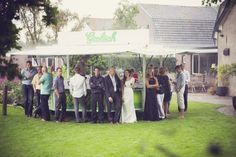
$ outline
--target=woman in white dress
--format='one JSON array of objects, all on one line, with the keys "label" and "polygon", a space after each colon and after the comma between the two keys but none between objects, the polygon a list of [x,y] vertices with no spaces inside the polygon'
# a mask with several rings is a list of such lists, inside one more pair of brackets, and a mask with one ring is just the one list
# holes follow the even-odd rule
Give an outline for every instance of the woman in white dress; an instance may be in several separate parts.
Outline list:
[{"label": "woman in white dress", "polygon": [[133,89],[135,81],[136,80],[132,77],[131,76],[131,71],[129,70],[125,70],[124,74],[123,85],[123,95],[122,97],[123,101],[121,115],[120,122],[123,123],[132,123],[137,121],[135,110],[134,103],[134,96]]}]

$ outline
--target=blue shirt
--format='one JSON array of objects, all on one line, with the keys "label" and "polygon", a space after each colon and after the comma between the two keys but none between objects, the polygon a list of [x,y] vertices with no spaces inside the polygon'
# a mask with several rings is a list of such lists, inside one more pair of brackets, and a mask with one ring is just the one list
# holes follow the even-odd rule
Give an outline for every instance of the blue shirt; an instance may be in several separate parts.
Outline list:
[{"label": "blue shirt", "polygon": [[64,83],[64,79],[61,75],[61,77],[57,76],[54,78],[54,82],[53,87],[55,91],[56,89],[59,93],[63,93],[65,90]]},{"label": "blue shirt", "polygon": [[39,83],[40,82],[41,83],[41,87],[40,94],[45,95],[50,95],[51,90],[52,86],[52,80],[53,82],[52,77],[53,76],[49,73],[44,73],[40,79]]},{"label": "blue shirt", "polygon": [[26,68],[21,71],[22,79],[22,84],[29,85],[30,85],[32,84],[32,80],[34,76],[37,72],[37,70],[36,69],[32,67],[33,68],[28,69],[30,68]]}]

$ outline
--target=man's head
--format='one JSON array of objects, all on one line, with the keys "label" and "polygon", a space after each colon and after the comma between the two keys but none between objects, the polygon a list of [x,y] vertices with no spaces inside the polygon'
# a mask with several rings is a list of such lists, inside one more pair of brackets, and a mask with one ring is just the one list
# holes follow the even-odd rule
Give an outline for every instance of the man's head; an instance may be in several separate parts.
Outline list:
[{"label": "man's head", "polygon": [[32,62],[31,61],[27,61],[26,63],[26,67],[29,68],[33,67],[32,66]]},{"label": "man's head", "polygon": [[159,72],[159,68],[158,67],[154,67],[153,72],[154,76],[157,76]]},{"label": "man's head", "polygon": [[48,71],[47,67],[45,66],[42,67],[42,72],[45,73]]},{"label": "man's head", "polygon": [[37,69],[38,74],[41,74],[42,72],[42,66],[38,66]]},{"label": "man's head", "polygon": [[177,73],[181,73],[182,71],[182,67],[179,65],[178,64],[175,68],[175,69]]},{"label": "man's head", "polygon": [[62,68],[59,67],[56,69],[57,73],[58,76],[62,76]]},{"label": "man's head", "polygon": [[78,74],[80,73],[80,67],[79,66],[75,66],[74,71],[77,75]]},{"label": "man's head", "polygon": [[100,70],[97,66],[94,70],[94,74],[96,77],[100,75]]},{"label": "man's head", "polygon": [[159,74],[161,75],[165,75],[166,71],[167,70],[163,67],[162,66],[159,70]]},{"label": "man's head", "polygon": [[113,76],[115,75],[115,69],[112,65],[112,67],[110,67],[109,72],[110,75]]}]

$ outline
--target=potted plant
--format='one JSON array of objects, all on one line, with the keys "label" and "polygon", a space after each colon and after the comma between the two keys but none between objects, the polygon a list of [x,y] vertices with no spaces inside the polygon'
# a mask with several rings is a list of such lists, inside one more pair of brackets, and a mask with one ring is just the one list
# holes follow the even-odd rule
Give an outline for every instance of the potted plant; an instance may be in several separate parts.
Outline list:
[{"label": "potted plant", "polygon": [[216,90],[216,94],[220,96],[226,96],[228,92],[229,79],[230,73],[230,67],[232,66],[228,65],[222,65],[220,66],[219,66],[217,71],[218,75],[218,86]]}]

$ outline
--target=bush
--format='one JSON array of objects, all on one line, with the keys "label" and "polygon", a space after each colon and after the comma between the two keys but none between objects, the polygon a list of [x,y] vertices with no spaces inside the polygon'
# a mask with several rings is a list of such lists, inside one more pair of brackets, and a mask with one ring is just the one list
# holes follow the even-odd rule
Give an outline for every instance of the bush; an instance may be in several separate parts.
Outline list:
[{"label": "bush", "polygon": [[219,81],[222,85],[223,86],[228,86],[229,83],[228,80],[230,76],[236,76],[236,63],[230,65],[228,64],[227,64],[219,66],[217,72],[218,70],[218,77]]},{"label": "bush", "polygon": [[[8,96],[7,103],[11,104],[16,101],[20,101],[23,100],[23,96],[21,88],[21,83],[19,82],[15,82],[6,80],[6,81],[3,82],[0,86],[0,90],[3,91],[4,88],[7,84],[8,88]],[[1,95],[0,100],[2,103],[2,97],[3,99],[2,94],[3,92],[1,92],[0,97]]]}]

